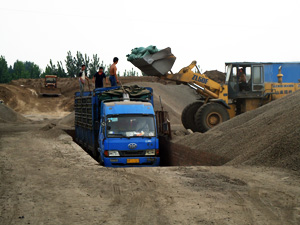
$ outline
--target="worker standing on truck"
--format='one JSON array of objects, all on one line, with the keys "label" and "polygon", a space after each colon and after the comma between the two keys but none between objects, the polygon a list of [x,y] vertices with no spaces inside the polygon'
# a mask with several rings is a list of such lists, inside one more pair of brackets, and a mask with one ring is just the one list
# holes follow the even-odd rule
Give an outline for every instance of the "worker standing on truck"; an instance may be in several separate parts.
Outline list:
[{"label": "worker standing on truck", "polygon": [[110,72],[109,70],[110,74],[109,79],[111,83],[111,86],[117,86],[117,83],[119,83],[117,75],[117,69],[116,64],[117,64],[119,59],[116,57],[114,57],[113,62],[113,63],[110,67]]},{"label": "worker standing on truck", "polygon": [[79,80],[80,92],[80,96],[83,96],[84,88],[85,80],[88,80],[88,77],[86,76],[85,67],[87,66],[83,65],[81,66],[81,70],[79,74]]},{"label": "worker standing on truck", "polygon": [[93,81],[95,84],[95,89],[98,88],[103,88],[103,79],[105,79],[106,84],[108,83],[106,77],[105,73],[103,71],[103,67],[100,67],[98,72],[94,74]]}]

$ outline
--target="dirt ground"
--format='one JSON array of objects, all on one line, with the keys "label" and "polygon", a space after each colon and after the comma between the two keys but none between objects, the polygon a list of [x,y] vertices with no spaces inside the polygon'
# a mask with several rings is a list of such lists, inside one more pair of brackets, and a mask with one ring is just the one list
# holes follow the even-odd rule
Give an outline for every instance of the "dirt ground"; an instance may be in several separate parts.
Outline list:
[{"label": "dirt ground", "polygon": [[[195,166],[143,168],[106,168],[101,166],[76,144],[65,131],[72,130],[74,116],[72,114],[73,94],[78,88],[76,80],[61,80],[65,87],[62,97],[54,98],[42,98],[33,93],[38,91],[38,82],[35,87],[34,81],[21,80],[9,85],[0,85],[0,98],[6,102],[0,108],[0,224],[263,224],[300,224],[300,177],[299,170],[271,163],[244,163],[246,160],[238,160],[242,155],[235,150],[233,163],[221,166]],[[151,86],[154,90],[156,107],[160,107],[159,96],[161,97],[164,108],[169,111],[173,127],[177,130],[182,130],[176,140],[182,144],[197,146],[204,138],[198,133],[188,135],[184,132],[179,120],[183,107],[196,99],[195,93],[185,86],[160,82],[148,76],[140,85]],[[222,138],[221,132],[225,133],[229,126],[235,127],[235,133],[239,123],[253,120],[253,124],[258,123],[262,116],[271,133],[275,128],[271,126],[275,123],[268,115],[273,116],[278,123],[283,119],[280,115],[285,114],[289,117],[294,116],[297,125],[298,118],[292,108],[287,107],[288,111],[281,110],[274,104],[256,113],[232,120],[231,125],[225,123],[218,129],[210,131],[213,138],[204,143],[208,145]],[[285,132],[278,135],[298,137],[297,129],[287,129],[294,124],[288,123]],[[296,95],[290,97],[289,104],[295,104],[298,100]],[[228,154],[224,145],[218,154]],[[129,78],[123,83],[130,83],[135,81]],[[277,144],[273,149],[280,148],[284,148]],[[295,146],[294,154],[300,146]],[[251,152],[259,157],[256,151]],[[244,134],[251,135],[244,130]]]},{"label": "dirt ground", "polygon": [[168,167],[146,168],[126,168],[115,169],[102,167],[87,154],[65,133],[60,128],[44,129],[47,123],[43,122],[21,124],[8,123],[0,128],[1,147],[0,168],[1,181],[0,188],[0,224],[299,224],[300,220],[299,193],[300,178],[298,173],[280,169],[260,167],[233,167],[229,166],[213,167]]}]

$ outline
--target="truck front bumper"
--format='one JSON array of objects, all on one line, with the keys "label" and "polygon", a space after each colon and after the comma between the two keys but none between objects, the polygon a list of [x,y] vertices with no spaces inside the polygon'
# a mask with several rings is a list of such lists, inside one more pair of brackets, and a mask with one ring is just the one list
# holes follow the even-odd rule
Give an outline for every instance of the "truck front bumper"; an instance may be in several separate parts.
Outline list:
[{"label": "truck front bumper", "polygon": [[104,157],[103,162],[104,160],[104,166],[109,167],[140,167],[159,166],[160,162],[160,157],[117,157]]}]

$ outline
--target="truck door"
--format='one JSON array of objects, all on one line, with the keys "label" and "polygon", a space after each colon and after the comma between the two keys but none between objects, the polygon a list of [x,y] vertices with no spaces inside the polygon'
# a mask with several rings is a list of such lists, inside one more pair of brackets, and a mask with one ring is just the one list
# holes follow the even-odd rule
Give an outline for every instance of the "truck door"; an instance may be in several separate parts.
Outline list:
[{"label": "truck door", "polygon": [[103,147],[104,149],[103,142],[105,138],[106,126],[105,121],[105,117],[103,117],[102,119],[101,117],[100,124],[99,135],[98,139],[99,147],[102,151]]},{"label": "truck door", "polygon": [[251,69],[252,73],[252,91],[255,92],[263,92],[264,90],[264,75],[263,66],[261,65],[252,65]]}]

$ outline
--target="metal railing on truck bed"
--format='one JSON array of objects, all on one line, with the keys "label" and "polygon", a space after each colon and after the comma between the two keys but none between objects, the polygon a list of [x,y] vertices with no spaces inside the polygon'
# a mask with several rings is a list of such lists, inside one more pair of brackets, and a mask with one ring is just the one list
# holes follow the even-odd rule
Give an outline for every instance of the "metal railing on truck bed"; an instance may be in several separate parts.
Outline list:
[{"label": "metal railing on truck bed", "polygon": [[85,148],[93,153],[97,150],[98,145],[97,140],[97,136],[95,130],[98,131],[99,129],[97,122],[99,121],[94,118],[98,118],[94,109],[92,101],[93,101],[93,97],[91,96],[84,96],[82,97],[75,97],[75,127],[76,141]]}]

